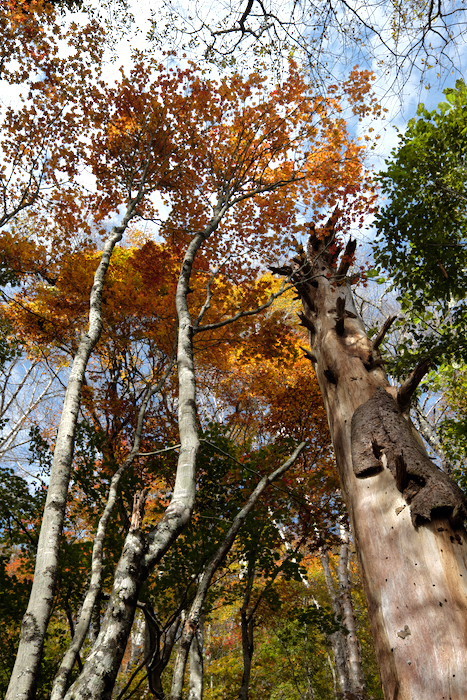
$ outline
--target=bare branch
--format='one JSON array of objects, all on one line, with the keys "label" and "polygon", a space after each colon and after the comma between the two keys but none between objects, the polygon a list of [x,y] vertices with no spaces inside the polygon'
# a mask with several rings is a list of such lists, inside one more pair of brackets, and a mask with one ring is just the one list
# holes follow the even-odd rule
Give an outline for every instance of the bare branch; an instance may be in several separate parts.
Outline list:
[{"label": "bare branch", "polygon": [[381,328],[378,332],[373,342],[373,346],[374,350],[377,350],[383,341],[385,337],[391,326],[398,317],[397,315],[391,315],[386,319]]},{"label": "bare branch", "polygon": [[271,295],[267,302],[253,309],[239,312],[234,316],[219,322],[207,325],[194,327],[192,332],[197,333],[205,331],[209,331],[217,329],[233,323],[241,318],[255,315],[268,308],[272,305],[274,301],[288,290],[293,288],[293,285],[288,285],[284,284],[279,291]]},{"label": "bare branch", "polygon": [[397,393],[397,402],[401,411],[405,411],[409,408],[412,397],[420,382],[430,369],[433,363],[432,358],[427,358],[419,363],[407,379],[400,387]]}]

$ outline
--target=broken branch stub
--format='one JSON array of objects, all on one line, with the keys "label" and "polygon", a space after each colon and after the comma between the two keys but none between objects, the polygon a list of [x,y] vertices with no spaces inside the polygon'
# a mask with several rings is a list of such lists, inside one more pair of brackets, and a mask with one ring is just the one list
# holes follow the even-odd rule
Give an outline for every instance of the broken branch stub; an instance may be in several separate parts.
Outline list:
[{"label": "broken branch stub", "polygon": [[397,394],[397,402],[401,411],[407,411],[410,406],[411,400],[420,382],[430,369],[433,363],[432,358],[427,358],[421,361],[406,380],[400,387]]},{"label": "broken branch stub", "polygon": [[[448,517],[455,526],[459,526],[467,517],[467,506],[461,489],[440,470],[421,451],[413,435],[409,424],[404,418],[395,400],[382,388],[378,388],[373,397],[357,408],[353,416],[351,425],[353,470],[356,476],[362,478],[371,476],[387,466],[395,478],[397,486],[410,506],[412,522],[416,526],[440,517]],[[376,456],[375,443],[381,456]]]}]

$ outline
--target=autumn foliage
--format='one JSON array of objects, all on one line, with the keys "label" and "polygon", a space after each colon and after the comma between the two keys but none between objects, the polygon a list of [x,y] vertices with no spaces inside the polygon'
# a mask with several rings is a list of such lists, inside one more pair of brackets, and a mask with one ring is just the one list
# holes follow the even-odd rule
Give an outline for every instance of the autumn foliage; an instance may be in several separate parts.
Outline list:
[{"label": "autumn foliage", "polygon": [[[338,205],[343,229],[372,209],[374,195],[363,162],[365,146],[350,136],[343,113],[348,107],[359,116],[379,111],[370,94],[370,73],[354,70],[346,82],[321,94],[292,59],[280,85],[258,71],[215,79],[184,58],[169,54],[159,57],[135,51],[129,64],[109,79],[103,60],[106,33],[97,22],[65,23],[47,2],[22,3],[9,1],[0,14],[2,79],[10,86],[11,98],[2,108],[1,218],[0,261],[14,283],[2,305],[2,318],[27,361],[41,362],[65,386],[88,329],[90,299],[108,237],[120,233],[124,243],[114,251],[98,300],[102,326],[82,383],[56,598],[51,627],[71,633],[89,570],[93,537],[115,475],[123,474],[105,539],[106,554],[93,626],[97,626],[112,585],[113,570],[134,514],[134,497],[145,489],[144,537],[156,531],[171,500],[175,480],[181,370],[175,368],[180,318],[179,290],[193,240],[200,243],[190,265],[185,302],[192,322],[189,334],[198,390],[196,411],[204,446],[198,464],[198,501],[189,527],[165,555],[158,577],[148,581],[144,596],[174,621],[192,592],[192,585],[258,478],[270,472],[303,439],[308,446],[293,471],[284,476],[267,502],[262,500],[225,566],[232,573],[244,556],[254,556],[259,577],[265,579],[290,558],[279,530],[272,523],[281,521],[292,547],[306,539],[316,545],[327,537],[341,507],[332,470],[326,420],[308,358],[304,359],[292,293],[267,274],[266,265],[276,263],[303,234],[310,217],[319,220]],[[33,541],[12,544],[6,575],[23,582],[29,578],[42,496],[25,526]],[[56,403],[31,428],[41,457],[54,450],[59,411]],[[50,683],[63,648],[59,645],[45,683]],[[290,562],[274,574],[298,575]]]}]

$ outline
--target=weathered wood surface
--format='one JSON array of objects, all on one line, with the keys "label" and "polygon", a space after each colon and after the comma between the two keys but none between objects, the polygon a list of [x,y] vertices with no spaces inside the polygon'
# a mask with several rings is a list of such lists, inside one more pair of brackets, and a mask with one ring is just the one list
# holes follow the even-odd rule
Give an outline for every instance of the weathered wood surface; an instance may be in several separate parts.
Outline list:
[{"label": "weathered wood surface", "polygon": [[294,258],[292,277],[303,303],[303,325],[309,329],[312,349],[308,354],[316,370],[328,416],[343,493],[352,522],[365,585],[386,700],[465,700],[467,694],[467,542],[462,523],[465,517],[465,504],[460,491],[421,451],[420,444],[390,394],[395,397],[398,391],[389,386],[378,351],[367,336],[353,302],[350,286],[346,283],[347,263],[338,265],[339,247],[335,244],[331,221],[329,230],[311,234],[308,253]]}]

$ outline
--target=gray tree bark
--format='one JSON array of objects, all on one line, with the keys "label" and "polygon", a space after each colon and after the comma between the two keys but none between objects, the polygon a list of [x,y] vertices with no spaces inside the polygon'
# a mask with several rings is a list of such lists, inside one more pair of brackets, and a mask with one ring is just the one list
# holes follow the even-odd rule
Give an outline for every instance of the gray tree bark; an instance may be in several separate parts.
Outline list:
[{"label": "gray tree bark", "polygon": [[349,533],[341,523],[340,528],[341,544],[339,554],[338,572],[339,591],[342,613],[342,622],[347,631],[345,636],[346,660],[348,670],[350,697],[354,700],[364,700],[367,696],[362,665],[361,651],[357,631],[357,623],[351,594],[352,588],[349,566],[350,560]]},{"label": "gray tree bark", "polygon": [[140,531],[140,521],[143,515],[134,518],[136,524],[129,531],[120,560],[117,566],[112,593],[99,635],[86,661],[82,672],[65,695],[66,700],[110,699],[132,625],[139,593],[142,585],[152,569],[167,550],[190,519],[195,499],[196,483],[195,476],[196,458],[199,446],[199,433],[197,419],[195,377],[192,340],[193,328],[187,299],[194,260],[201,246],[216,229],[227,208],[226,204],[219,203],[214,209],[213,218],[204,231],[195,235],[186,251],[179,276],[176,295],[176,307],[178,318],[178,336],[177,357],[179,384],[179,420],[180,448],[174,489],[171,501],[163,517],[151,534],[146,537]]},{"label": "gray tree bark", "polygon": [[466,533],[462,526],[466,513],[464,498],[458,487],[424,455],[403,414],[411,390],[409,381],[399,391],[390,386],[381,365],[381,360],[356,312],[347,277],[355,246],[349,243],[339,263],[340,248],[335,240],[334,219],[321,232],[312,231],[307,255],[302,249],[291,265],[275,270],[294,280],[303,304],[302,321],[309,331],[312,348],[307,354],[315,366],[328,416],[343,493],[352,522],[355,541],[361,564],[385,696],[390,700],[464,699],[467,692],[467,639],[466,612],[467,550]]},{"label": "gray tree bark", "polygon": [[172,368],[173,361],[167,369],[160,382],[147,388],[139,410],[133,445],[128,456],[113,475],[105,508],[99,521],[94,540],[91,565],[91,579],[79,613],[74,635],[71,643],[61,662],[53,684],[50,700],[60,700],[64,697],[71,673],[87,634],[97,599],[101,591],[103,563],[103,550],[106,531],[117,497],[119,483],[122,476],[132,464],[139,451],[144,420],[149,402],[152,396],[160,389]]},{"label": "gray tree bark", "polygon": [[[229,552],[247,516],[251,512],[259,498],[270,483],[274,482],[292,466],[305,447],[305,443],[301,443],[295,450],[291,457],[283,463],[271,474],[263,477],[252,492],[245,505],[235,517],[224,539],[211,559],[206,566],[199,582],[195,597],[188,613],[184,624],[177,657],[174,669],[171,693],[171,700],[181,700],[185,670],[189,651],[192,647],[193,639],[199,626],[203,606],[214,574]],[[251,580],[251,586],[254,580],[254,571]],[[248,604],[251,594],[251,589],[248,595]]]},{"label": "gray tree bark", "polygon": [[[344,697],[348,697],[350,691],[351,685],[347,660],[347,652],[344,632],[340,629],[333,632],[329,637],[334,652],[336,676],[340,694]],[[342,620],[343,614],[340,598],[332,573],[329,557],[329,553],[326,550],[322,552],[321,557],[327,587],[331,600],[331,604],[336,618]]]},{"label": "gray tree bark", "polygon": [[202,700],[204,687],[204,658],[203,654],[204,648],[203,619],[201,617],[190,647],[189,658],[189,689],[188,700]]},{"label": "gray tree bark", "polygon": [[101,260],[95,274],[91,292],[88,329],[82,336],[72,365],[57,434],[50,479],[40,532],[36,558],[33,584],[27,609],[22,622],[20,643],[5,700],[30,700],[34,697],[36,681],[41,659],[44,640],[53,605],[54,589],[58,569],[60,537],[62,533],[74,448],[74,442],[81,397],[81,391],[89,358],[100,337],[102,326],[102,299],[106,276],[113,250],[122,237],[141,197],[138,196],[129,203],[121,224],[113,229],[105,244]]}]

